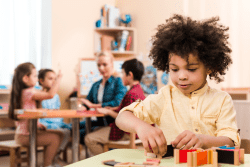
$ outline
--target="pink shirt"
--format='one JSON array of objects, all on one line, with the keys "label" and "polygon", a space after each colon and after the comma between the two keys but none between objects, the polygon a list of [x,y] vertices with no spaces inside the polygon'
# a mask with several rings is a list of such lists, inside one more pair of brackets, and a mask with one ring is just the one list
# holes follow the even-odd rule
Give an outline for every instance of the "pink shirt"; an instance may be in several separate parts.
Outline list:
[{"label": "pink shirt", "polygon": [[[34,88],[32,87],[30,88],[24,89],[22,92],[22,98],[21,96],[22,102],[22,109],[34,109],[38,108],[36,106],[36,101],[32,99],[32,97],[34,94]],[[20,119],[17,121],[15,121],[17,129],[16,127],[16,134],[29,135],[29,120],[27,119]],[[38,124],[39,126],[39,121]]]}]

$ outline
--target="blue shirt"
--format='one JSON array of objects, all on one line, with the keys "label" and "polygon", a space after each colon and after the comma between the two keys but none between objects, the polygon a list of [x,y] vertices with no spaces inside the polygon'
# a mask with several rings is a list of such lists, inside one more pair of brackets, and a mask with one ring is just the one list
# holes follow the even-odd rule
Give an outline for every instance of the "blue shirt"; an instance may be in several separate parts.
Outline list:
[{"label": "blue shirt", "polygon": [[[107,81],[105,84],[103,98],[102,103],[102,107],[109,106],[114,107],[119,106],[121,102],[127,91],[127,89],[123,84],[122,79],[119,77],[117,77],[111,76]],[[102,79],[93,84],[89,93],[87,97],[88,100],[95,104],[98,104],[98,99],[97,99],[99,87],[102,81]]]},{"label": "blue shirt", "polygon": [[[121,102],[127,91],[127,89],[123,84],[122,80],[120,77],[116,77],[112,76],[106,81],[104,88],[103,98],[102,103],[102,107],[108,106],[113,107],[119,106]],[[87,97],[88,100],[95,104],[98,104],[98,99],[97,99],[99,87],[102,81],[102,79],[93,84],[89,93]],[[102,126],[107,125],[113,122],[114,122],[114,118],[110,117],[111,116],[106,116],[105,119],[98,117],[97,119],[96,126]]]},{"label": "blue shirt", "polygon": [[[48,130],[49,129],[52,129],[67,128],[65,123],[63,122],[63,118],[41,118],[43,119],[39,119],[39,122],[46,126]],[[57,94],[51,99],[43,100],[41,104],[42,104],[42,108],[49,109],[60,109],[61,103],[60,104],[60,99],[58,94]]]}]

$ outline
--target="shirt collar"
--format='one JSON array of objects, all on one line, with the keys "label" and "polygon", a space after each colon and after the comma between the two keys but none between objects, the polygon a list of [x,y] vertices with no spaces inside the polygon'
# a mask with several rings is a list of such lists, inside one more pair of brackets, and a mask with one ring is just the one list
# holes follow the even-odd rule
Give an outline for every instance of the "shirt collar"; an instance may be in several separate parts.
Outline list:
[{"label": "shirt collar", "polygon": [[133,85],[130,89],[131,90],[132,89],[140,86],[139,82],[138,84]]},{"label": "shirt collar", "polygon": [[209,87],[207,81],[206,83],[202,88],[191,93],[191,95],[201,95],[205,93],[208,89]]},{"label": "shirt collar", "polygon": [[111,83],[114,78],[114,76],[112,76],[106,81],[109,83]]},{"label": "shirt collar", "polygon": [[[188,97],[190,97],[196,95],[201,95],[205,93],[209,88],[207,81],[206,83],[202,88],[191,93]],[[173,84],[174,89],[176,89],[181,93],[183,94],[177,87]]]},{"label": "shirt collar", "polygon": [[[114,77],[115,76],[111,76],[106,82],[111,83],[113,81]],[[100,82],[101,83],[103,79],[101,79]]]}]

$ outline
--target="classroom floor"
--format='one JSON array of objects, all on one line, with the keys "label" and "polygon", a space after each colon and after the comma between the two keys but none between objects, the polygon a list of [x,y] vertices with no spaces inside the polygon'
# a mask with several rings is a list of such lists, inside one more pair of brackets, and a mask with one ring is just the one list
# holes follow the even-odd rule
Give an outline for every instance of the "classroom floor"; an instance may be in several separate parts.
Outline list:
[{"label": "classroom floor", "polygon": [[[0,167],[9,167],[10,165],[10,160],[9,156],[0,156]],[[41,152],[38,152],[37,157],[38,157],[37,164],[38,162],[38,166],[42,166],[43,164],[43,152],[39,151]],[[68,164],[71,164],[72,162],[72,150],[70,149],[68,149]],[[83,147],[82,151],[81,149],[81,153],[80,160],[81,160],[85,159],[85,148]],[[22,166],[20,167],[28,167],[28,164],[26,163],[22,163]]]}]

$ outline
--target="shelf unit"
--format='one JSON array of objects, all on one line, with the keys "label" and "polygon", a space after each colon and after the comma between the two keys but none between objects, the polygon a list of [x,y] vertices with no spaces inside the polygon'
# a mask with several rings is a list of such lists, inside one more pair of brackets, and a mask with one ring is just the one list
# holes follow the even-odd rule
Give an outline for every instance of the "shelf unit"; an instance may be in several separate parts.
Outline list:
[{"label": "shelf unit", "polygon": [[[123,52],[111,50],[110,51],[114,56],[115,58],[120,57],[120,58],[125,57],[131,57],[129,58],[135,57],[136,53],[137,55],[137,49],[136,51],[137,45],[136,47],[137,41],[136,29],[131,27],[118,27],[114,28],[98,28],[94,29],[94,54],[96,55],[103,50],[101,47],[101,40],[100,40],[103,35],[111,37],[115,39],[116,39],[123,30],[127,30],[129,33],[129,35],[127,35],[132,37],[132,40],[129,51],[123,51]],[[111,47],[111,42],[110,45]]]},{"label": "shelf unit", "polygon": [[234,88],[229,87],[227,88],[222,88],[222,90],[228,92],[234,101],[235,100],[250,100],[250,87]]},{"label": "shelf unit", "polygon": [[[3,106],[4,107],[2,111],[0,108],[0,141],[7,140],[13,140],[14,138],[15,130],[13,129],[15,126],[14,121],[9,119],[8,116],[8,110]],[[0,104],[8,104],[10,99],[10,89],[8,86],[8,89],[0,89]]]},{"label": "shelf unit", "polygon": [[9,103],[10,95],[10,91],[11,93],[10,87],[7,87],[7,89],[0,89],[0,103]]}]

